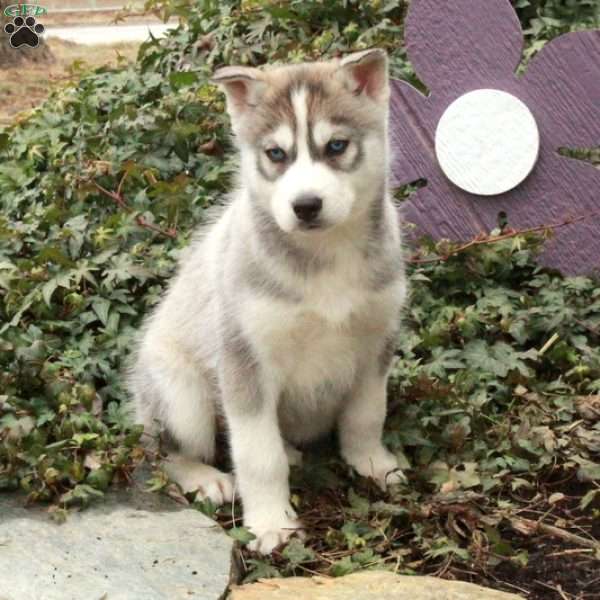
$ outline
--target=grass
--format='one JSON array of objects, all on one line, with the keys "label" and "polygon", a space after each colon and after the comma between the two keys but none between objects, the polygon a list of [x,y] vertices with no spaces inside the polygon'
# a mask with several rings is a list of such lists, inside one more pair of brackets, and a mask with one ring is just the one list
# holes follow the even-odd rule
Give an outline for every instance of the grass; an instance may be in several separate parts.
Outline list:
[{"label": "grass", "polygon": [[46,98],[54,87],[76,78],[83,67],[95,68],[104,65],[116,65],[120,60],[131,61],[135,59],[139,45],[138,43],[122,43],[114,45],[82,45],[51,38],[48,43],[56,60],[50,63],[38,63],[32,62],[17,68],[0,69],[0,126],[9,125],[14,121],[18,114],[36,107]]}]

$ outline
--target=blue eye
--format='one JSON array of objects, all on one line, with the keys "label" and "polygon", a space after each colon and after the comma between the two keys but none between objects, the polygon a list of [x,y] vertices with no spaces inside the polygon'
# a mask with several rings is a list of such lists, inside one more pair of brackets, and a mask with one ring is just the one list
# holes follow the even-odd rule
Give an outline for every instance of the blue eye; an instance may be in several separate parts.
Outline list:
[{"label": "blue eye", "polygon": [[274,147],[266,150],[266,154],[271,161],[277,163],[282,162],[286,159],[287,155],[283,149],[278,147]]},{"label": "blue eye", "polygon": [[349,144],[348,140],[342,140],[334,139],[327,143],[325,150],[327,155],[331,156],[335,156],[343,154],[347,148]]}]

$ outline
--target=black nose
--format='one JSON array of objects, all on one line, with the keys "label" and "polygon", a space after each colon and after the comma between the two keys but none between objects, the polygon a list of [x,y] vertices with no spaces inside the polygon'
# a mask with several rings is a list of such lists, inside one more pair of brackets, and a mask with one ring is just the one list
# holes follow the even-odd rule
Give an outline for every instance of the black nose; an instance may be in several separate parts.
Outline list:
[{"label": "black nose", "polygon": [[293,209],[296,215],[301,221],[310,222],[315,220],[322,208],[322,198],[315,196],[301,196],[294,201],[293,205]]}]

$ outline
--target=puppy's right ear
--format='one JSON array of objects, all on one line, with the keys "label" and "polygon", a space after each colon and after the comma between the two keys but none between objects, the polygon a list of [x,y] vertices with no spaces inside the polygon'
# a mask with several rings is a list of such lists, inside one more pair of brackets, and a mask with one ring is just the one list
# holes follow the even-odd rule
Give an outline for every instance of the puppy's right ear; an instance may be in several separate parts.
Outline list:
[{"label": "puppy's right ear", "polygon": [[260,98],[266,87],[262,72],[258,69],[250,67],[232,66],[228,66],[217,70],[211,79],[211,82],[216,84],[225,92],[227,100],[227,109],[232,118],[235,119],[245,114],[259,103]]},{"label": "puppy's right ear", "polygon": [[388,61],[386,52],[378,48],[374,48],[349,54],[340,61],[340,71],[348,88],[356,95],[362,94],[380,102],[387,102],[389,94],[388,73]]}]

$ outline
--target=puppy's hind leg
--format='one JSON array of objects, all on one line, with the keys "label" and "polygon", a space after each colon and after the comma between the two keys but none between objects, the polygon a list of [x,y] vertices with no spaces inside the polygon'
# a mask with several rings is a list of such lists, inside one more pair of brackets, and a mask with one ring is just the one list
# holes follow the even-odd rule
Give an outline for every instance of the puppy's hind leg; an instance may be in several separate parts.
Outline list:
[{"label": "puppy's hind leg", "polygon": [[[217,505],[232,501],[234,486],[233,477],[208,464],[214,461],[216,416],[215,387],[209,376],[201,372],[197,365],[191,365],[176,349],[161,355],[160,360],[152,361],[152,369],[147,368],[148,360],[144,361],[146,368],[141,368],[139,363],[135,375],[136,400],[138,421],[145,425],[147,431],[152,435],[162,429],[170,442],[162,466],[169,477],[179,485],[185,493],[197,492],[197,498],[208,498]],[[145,372],[144,384],[140,385],[140,374]]]},{"label": "puppy's hind leg", "polygon": [[399,467],[397,458],[385,448],[382,442],[383,427],[386,415],[387,393],[387,370],[381,373],[374,365],[370,365],[361,378],[354,386],[339,419],[339,437],[342,456],[360,475],[373,478],[384,491],[387,486],[405,481],[405,477]]}]

